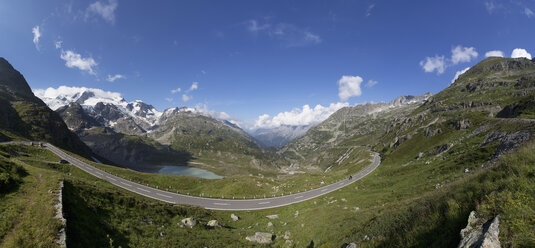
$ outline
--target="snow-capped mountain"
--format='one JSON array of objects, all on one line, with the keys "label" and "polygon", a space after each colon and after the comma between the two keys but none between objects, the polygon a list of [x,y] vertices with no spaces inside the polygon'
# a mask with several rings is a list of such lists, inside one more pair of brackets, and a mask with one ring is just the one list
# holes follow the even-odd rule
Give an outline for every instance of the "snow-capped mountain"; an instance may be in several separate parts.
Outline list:
[{"label": "snow-capped mountain", "polygon": [[195,108],[183,107],[170,108],[161,112],[151,105],[139,100],[128,102],[121,95],[121,93],[106,91],[94,88],[61,86],[57,88],[40,89],[34,90],[34,94],[41,99],[53,110],[57,110],[73,103],[79,104],[85,111],[89,115],[104,126],[112,129],[117,132],[135,135],[141,135],[152,131],[160,126],[165,124],[170,117],[182,112],[201,115],[209,117],[237,131],[243,132],[237,123],[231,120],[229,115],[223,112],[210,111],[206,107],[200,106]]},{"label": "snow-capped mountain", "polygon": [[61,86],[57,89],[51,88],[44,90],[35,90],[35,95],[42,99],[51,109],[56,110],[71,103],[78,103],[91,115],[106,126],[113,127],[119,122],[132,122],[129,126],[138,126],[136,134],[142,133],[157,125],[159,119],[162,114],[151,105],[145,103],[139,100],[128,102],[122,97],[120,93],[105,91],[98,89],[82,87],[73,87]]}]

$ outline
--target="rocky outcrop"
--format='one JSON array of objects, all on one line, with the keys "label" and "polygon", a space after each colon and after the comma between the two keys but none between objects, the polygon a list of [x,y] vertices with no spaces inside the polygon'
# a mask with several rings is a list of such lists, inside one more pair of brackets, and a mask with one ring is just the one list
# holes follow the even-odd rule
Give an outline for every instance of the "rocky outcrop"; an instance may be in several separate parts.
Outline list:
[{"label": "rocky outcrop", "polygon": [[529,109],[533,109],[535,106],[535,101],[530,99],[526,101],[522,101],[518,103],[514,103],[506,106],[500,111],[496,114],[496,117],[503,118],[514,118],[519,116],[524,110]]},{"label": "rocky outcrop", "polygon": [[466,120],[462,119],[464,120],[459,120],[455,121],[452,123],[454,128],[457,130],[459,130],[466,129],[470,127],[470,121],[468,120]]},{"label": "rocky outcrop", "polygon": [[501,247],[499,239],[499,215],[489,221],[477,217],[477,213],[474,211],[472,211],[469,216],[467,226],[461,230],[461,240],[458,246],[460,248],[497,248]]},{"label": "rocky outcrop", "polygon": [[438,134],[440,134],[442,133],[442,129],[441,128],[437,128],[430,126],[424,129],[424,136],[427,137],[432,137]]},{"label": "rocky outcrop", "polygon": [[247,240],[251,242],[255,242],[261,244],[268,244],[272,243],[273,239],[274,239],[274,235],[270,233],[260,232],[255,232],[255,235],[251,236],[247,236],[246,239]]},{"label": "rocky outcrop", "polygon": [[488,134],[485,139],[481,144],[481,146],[487,145],[495,141],[500,141],[500,143],[496,149],[494,157],[495,158],[508,151],[516,147],[526,141],[529,140],[532,135],[531,131],[518,131],[510,133],[499,131],[497,132],[493,132]]}]

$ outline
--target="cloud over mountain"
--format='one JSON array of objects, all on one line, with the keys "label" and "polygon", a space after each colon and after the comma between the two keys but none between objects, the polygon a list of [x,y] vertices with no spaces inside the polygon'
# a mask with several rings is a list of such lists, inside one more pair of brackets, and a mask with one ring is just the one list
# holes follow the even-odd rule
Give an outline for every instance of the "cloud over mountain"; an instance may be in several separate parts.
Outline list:
[{"label": "cloud over mountain", "polygon": [[296,126],[300,126],[313,125],[317,124],[326,119],[333,113],[339,109],[350,105],[347,103],[337,102],[339,103],[332,103],[328,106],[316,105],[313,109],[309,105],[305,105],[301,108],[295,108],[290,111],[282,112],[272,117],[268,114],[264,114],[258,117],[252,129],[265,128],[274,128],[279,127],[283,125]]}]

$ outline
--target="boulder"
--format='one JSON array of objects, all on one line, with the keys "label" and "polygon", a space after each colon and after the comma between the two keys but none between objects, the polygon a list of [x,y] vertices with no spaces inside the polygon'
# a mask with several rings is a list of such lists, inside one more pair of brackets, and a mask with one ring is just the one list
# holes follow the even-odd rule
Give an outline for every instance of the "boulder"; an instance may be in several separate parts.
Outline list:
[{"label": "boulder", "polygon": [[280,217],[277,215],[270,215],[266,216],[268,219],[277,219]]},{"label": "boulder", "polygon": [[255,242],[261,244],[268,244],[272,243],[274,236],[274,235],[270,233],[260,232],[255,232],[255,235],[251,236],[247,236],[246,239],[247,240],[251,242]]},{"label": "boulder", "polygon": [[272,222],[268,222],[267,225],[267,227],[273,227],[273,223]]},{"label": "boulder", "polygon": [[357,248],[357,245],[354,243],[346,243],[342,244],[341,248]]},{"label": "boulder", "polygon": [[238,221],[240,218],[234,214],[231,214],[231,219],[234,221]]},{"label": "boulder", "polygon": [[198,223],[196,219],[192,217],[188,218],[186,218],[182,220],[181,219],[182,224],[186,227],[191,228],[195,227]]},{"label": "boulder", "polygon": [[220,225],[219,225],[217,220],[211,220],[209,221],[208,221],[207,225],[208,227],[213,228],[220,227]]},{"label": "boulder", "polygon": [[497,248],[501,247],[499,239],[499,215],[489,221],[477,217],[477,213],[474,211],[472,211],[469,216],[467,226],[461,230],[461,240],[458,246],[460,248],[480,247],[489,248]]}]

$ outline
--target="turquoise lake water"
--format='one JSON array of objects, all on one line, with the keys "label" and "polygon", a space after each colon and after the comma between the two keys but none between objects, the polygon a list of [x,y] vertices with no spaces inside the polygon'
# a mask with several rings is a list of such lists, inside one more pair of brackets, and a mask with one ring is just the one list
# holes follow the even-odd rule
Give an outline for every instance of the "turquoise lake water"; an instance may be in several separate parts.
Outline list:
[{"label": "turquoise lake water", "polygon": [[222,177],[212,172],[202,169],[186,166],[175,166],[169,165],[171,166],[165,166],[155,173],[162,174],[179,175],[196,177],[208,179],[221,179]]}]

